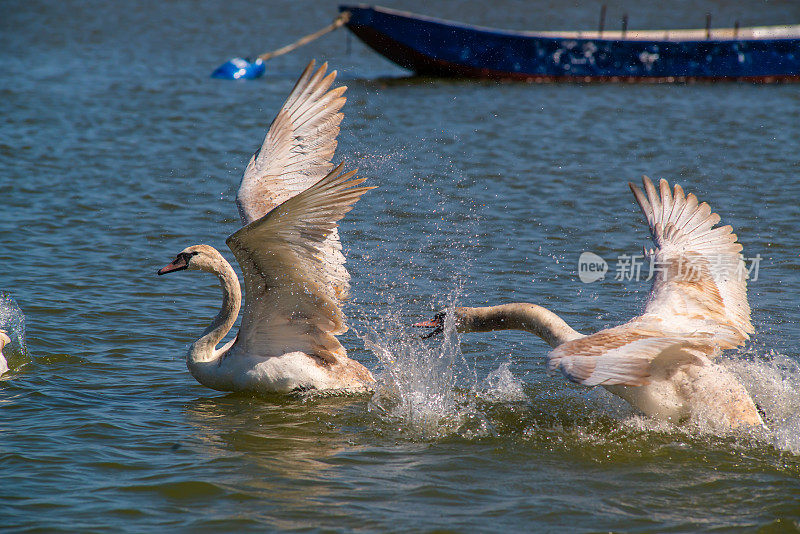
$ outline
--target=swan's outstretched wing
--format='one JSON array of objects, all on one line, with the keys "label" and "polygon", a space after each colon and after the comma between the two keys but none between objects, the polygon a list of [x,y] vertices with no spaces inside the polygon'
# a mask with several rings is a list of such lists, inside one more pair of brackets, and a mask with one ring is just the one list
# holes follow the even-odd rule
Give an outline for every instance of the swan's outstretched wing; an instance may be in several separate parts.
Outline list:
[{"label": "swan's outstretched wing", "polygon": [[314,184],[327,175],[333,167],[331,161],[337,145],[337,137],[343,116],[339,111],[347,100],[342,95],[347,88],[343,86],[328,91],[336,76],[336,70],[326,76],[327,62],[314,72],[315,61],[311,60],[271,125],[261,146],[249,161],[238,190],[236,202],[244,226],[262,217],[278,205]]},{"label": "swan's outstretched wing", "polygon": [[340,265],[331,265],[323,251],[328,237],[337,227],[337,223],[369,187],[356,187],[366,179],[352,179],[356,171],[342,173],[340,166],[306,190],[287,200],[264,216],[235,232],[226,241],[242,268],[245,286],[245,303],[242,324],[231,354],[270,356],[295,351],[301,351],[330,362],[345,351],[334,336],[347,330],[338,295]]},{"label": "swan's outstretched wing", "polygon": [[[603,385],[619,385],[640,386],[648,383],[651,376],[660,372],[668,374],[678,366],[689,363],[701,364],[698,354],[705,355],[712,352],[719,343],[713,334],[697,333],[690,336],[671,336],[631,322],[562,344],[547,355],[548,370],[559,370],[572,381],[588,386]],[[733,331],[727,331],[728,343],[734,339]]]},{"label": "swan's outstretched wing", "polygon": [[[343,86],[328,90],[336,78],[336,70],[326,75],[327,62],[315,71],[313,59],[308,65],[270,126],[263,143],[250,160],[243,176],[235,201],[244,226],[262,217],[277,206],[314,184],[327,175],[333,167],[331,160],[337,146],[337,137],[343,116],[340,110],[347,100],[342,96],[347,88]],[[342,299],[347,297],[349,290],[349,276],[344,266],[345,259],[342,253],[338,232],[335,228],[329,235],[320,250],[337,282],[336,290]]]},{"label": "swan's outstretched wing", "polygon": [[[676,184],[672,192],[666,180],[661,180],[658,192],[649,178],[643,177],[645,193],[633,184],[629,184],[647,220],[656,249],[651,252],[655,275],[647,306],[641,320],[661,322],[663,330],[693,332],[700,330],[715,334],[721,348],[730,348],[744,342],[754,330],[750,320],[750,311],[746,291],[746,271],[741,253],[742,248],[730,226],[714,227],[721,219],[705,202],[699,203],[693,194],[685,195],[681,187]],[[734,332],[735,342],[731,345],[730,331]]]},{"label": "swan's outstretched wing", "polygon": [[645,385],[652,375],[659,372],[669,373],[684,363],[699,363],[698,359],[712,354],[718,349],[734,348],[744,342],[753,331],[746,293],[746,273],[741,256],[742,245],[737,242],[730,226],[714,228],[721,218],[692,194],[686,195],[678,184],[672,192],[666,180],[661,180],[658,192],[648,177],[643,177],[644,193],[634,185],[630,186],[647,220],[656,248],[650,252],[655,274],[653,285],[644,313],[625,324],[560,345],[548,355],[548,368],[561,370],[570,380],[586,385]]}]

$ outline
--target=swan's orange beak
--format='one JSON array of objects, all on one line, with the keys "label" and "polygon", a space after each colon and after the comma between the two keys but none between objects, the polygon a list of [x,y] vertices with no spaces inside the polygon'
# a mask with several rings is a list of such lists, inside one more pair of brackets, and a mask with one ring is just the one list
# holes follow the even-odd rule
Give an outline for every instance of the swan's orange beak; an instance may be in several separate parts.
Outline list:
[{"label": "swan's orange beak", "polygon": [[181,253],[174,261],[158,270],[156,274],[161,275],[181,270],[187,269],[188,263],[185,257]]},{"label": "swan's orange beak", "polygon": [[412,324],[412,327],[433,328],[433,330],[425,334],[421,335],[421,339],[426,339],[434,336],[444,331],[444,315],[440,313],[436,315],[433,319]]}]

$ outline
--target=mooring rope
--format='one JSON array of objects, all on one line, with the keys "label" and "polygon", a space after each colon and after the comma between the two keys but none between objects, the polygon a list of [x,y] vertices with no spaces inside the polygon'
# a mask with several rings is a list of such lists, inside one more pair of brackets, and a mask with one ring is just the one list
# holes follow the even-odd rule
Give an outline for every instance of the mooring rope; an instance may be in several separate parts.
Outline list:
[{"label": "mooring rope", "polygon": [[264,61],[290,52],[322,36],[339,28],[347,23],[350,18],[350,11],[344,11],[335,19],[333,23],[313,33],[306,36],[291,44],[270,52],[265,52],[257,57]]}]

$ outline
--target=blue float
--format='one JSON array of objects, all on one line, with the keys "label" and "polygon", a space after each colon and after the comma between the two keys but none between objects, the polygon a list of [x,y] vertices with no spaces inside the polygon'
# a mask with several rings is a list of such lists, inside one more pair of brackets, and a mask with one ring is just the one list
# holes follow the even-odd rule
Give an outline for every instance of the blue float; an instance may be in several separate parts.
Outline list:
[{"label": "blue float", "polygon": [[265,71],[265,66],[263,60],[258,58],[254,61],[239,57],[236,57],[226,62],[213,71],[211,75],[212,78],[235,80],[242,79],[254,79],[263,75]]}]

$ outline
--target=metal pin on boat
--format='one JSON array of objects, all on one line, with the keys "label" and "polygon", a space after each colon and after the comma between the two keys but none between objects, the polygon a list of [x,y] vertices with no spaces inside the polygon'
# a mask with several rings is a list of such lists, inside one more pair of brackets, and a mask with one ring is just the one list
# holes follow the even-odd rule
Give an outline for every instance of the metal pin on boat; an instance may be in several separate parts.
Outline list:
[{"label": "metal pin on boat", "polygon": [[601,7],[599,25],[599,37],[602,37],[604,30],[605,20],[607,7],[604,3]]}]

